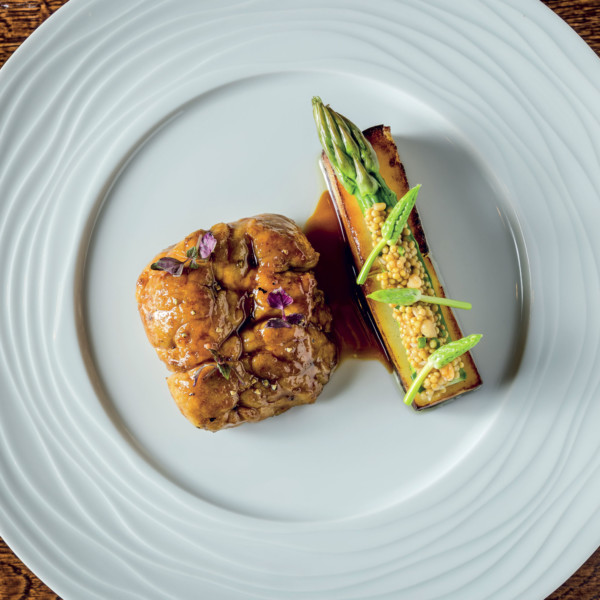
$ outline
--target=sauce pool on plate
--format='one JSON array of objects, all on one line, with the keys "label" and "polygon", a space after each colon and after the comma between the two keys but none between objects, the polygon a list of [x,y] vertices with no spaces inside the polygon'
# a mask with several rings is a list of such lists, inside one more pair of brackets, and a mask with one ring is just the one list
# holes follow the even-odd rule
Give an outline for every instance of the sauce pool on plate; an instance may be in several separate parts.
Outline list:
[{"label": "sauce pool on plate", "polygon": [[320,255],[319,262],[314,270],[320,288],[324,291],[327,302],[333,314],[333,328],[339,350],[340,361],[348,358],[371,359],[379,360],[390,370],[386,354],[371,325],[368,321],[369,313],[367,308],[361,309],[365,302],[355,281],[356,277],[353,267],[353,262],[329,194],[326,190],[321,196],[314,212],[305,225],[304,231],[312,246]]}]

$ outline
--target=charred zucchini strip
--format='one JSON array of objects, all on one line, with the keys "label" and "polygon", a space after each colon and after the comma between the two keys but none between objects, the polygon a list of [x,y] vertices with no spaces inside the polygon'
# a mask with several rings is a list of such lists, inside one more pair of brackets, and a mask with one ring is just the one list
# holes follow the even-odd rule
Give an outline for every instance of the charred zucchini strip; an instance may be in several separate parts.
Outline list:
[{"label": "charred zucchini strip", "polygon": [[[399,200],[403,199],[409,190],[406,175],[388,126],[375,126],[361,133],[352,123],[314,98],[313,111],[324,150],[321,164],[336,211],[353,256],[356,274],[368,269],[368,276],[361,278],[361,287],[378,333],[387,351],[396,375],[404,389],[415,393],[412,406],[418,410],[440,404],[479,387],[482,381],[469,351],[437,367],[429,360],[436,350],[464,338],[451,308],[456,301],[448,300],[434,268],[416,207],[412,209],[405,225],[396,237],[384,243],[384,223]],[[378,301],[377,296],[401,288],[413,289],[420,297],[410,304]],[[364,265],[378,245],[382,251],[369,267]],[[458,302],[458,307],[467,308],[467,303]],[[418,390],[412,385],[418,377]]]}]

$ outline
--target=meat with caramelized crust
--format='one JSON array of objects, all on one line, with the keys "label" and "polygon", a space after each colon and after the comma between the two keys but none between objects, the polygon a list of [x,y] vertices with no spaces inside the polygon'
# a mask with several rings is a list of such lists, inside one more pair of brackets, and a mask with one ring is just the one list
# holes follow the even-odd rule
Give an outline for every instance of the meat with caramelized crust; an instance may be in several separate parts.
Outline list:
[{"label": "meat with caramelized crust", "polygon": [[[186,261],[187,253],[206,232],[199,229],[154,258],[138,278],[136,293],[139,311],[149,340],[159,357],[173,373],[167,379],[169,389],[183,415],[197,427],[213,431],[261,420],[281,413],[294,406],[313,403],[327,382],[337,360],[337,350],[330,338],[331,316],[311,269],[315,267],[319,257],[294,221],[280,215],[266,214],[228,224],[218,224],[210,229],[216,240],[216,246],[209,259],[198,261],[198,269],[188,268],[179,276],[151,268],[151,264],[166,256]],[[288,312],[303,314],[303,324],[286,327],[268,327],[269,319],[281,317],[281,310],[270,307],[268,294],[281,288],[293,299]],[[224,376],[216,361],[228,367],[228,379]]]}]

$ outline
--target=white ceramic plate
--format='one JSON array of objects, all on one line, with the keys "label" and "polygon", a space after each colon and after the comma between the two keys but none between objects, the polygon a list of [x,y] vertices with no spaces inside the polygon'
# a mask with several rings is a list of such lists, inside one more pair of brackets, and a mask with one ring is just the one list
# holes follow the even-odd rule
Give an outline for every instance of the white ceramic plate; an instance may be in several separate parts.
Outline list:
[{"label": "white ceramic plate", "polygon": [[[542,599],[573,572],[600,544],[600,374],[598,370],[600,218],[600,62],[573,32],[537,1],[343,0],[168,1],[72,0],[29,39],[0,72],[0,242],[3,270],[1,294],[0,533],[32,569],[65,599],[394,599]],[[316,163],[319,150],[309,103],[315,93],[362,126],[390,124],[412,183],[423,183],[419,210],[450,295],[471,300],[475,309],[460,318],[464,330],[486,336],[475,352],[485,388],[437,411],[415,414],[403,406],[389,374],[376,362],[343,363],[315,406],[297,408],[273,420],[215,434],[194,430],[177,411],[164,382],[166,372],[146,340],[133,302],[135,278],[155,252],[195,229],[271,210],[305,222],[324,186]]]}]

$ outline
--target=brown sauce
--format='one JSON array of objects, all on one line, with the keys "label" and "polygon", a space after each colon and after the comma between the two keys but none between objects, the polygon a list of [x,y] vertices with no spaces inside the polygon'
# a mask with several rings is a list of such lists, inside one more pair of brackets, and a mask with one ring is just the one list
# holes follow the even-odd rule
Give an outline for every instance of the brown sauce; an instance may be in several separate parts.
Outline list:
[{"label": "brown sauce", "polygon": [[340,355],[340,361],[348,358],[371,359],[379,360],[389,369],[389,364],[386,354],[370,324],[365,318],[360,307],[364,302],[355,283],[356,276],[353,267],[353,259],[346,243],[332,202],[328,192],[324,192],[321,196],[314,212],[307,222],[304,231],[312,245],[321,254],[315,272],[319,286],[324,292],[333,315],[333,327]]}]

